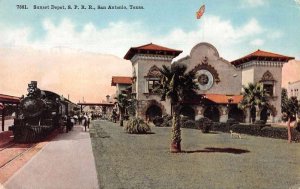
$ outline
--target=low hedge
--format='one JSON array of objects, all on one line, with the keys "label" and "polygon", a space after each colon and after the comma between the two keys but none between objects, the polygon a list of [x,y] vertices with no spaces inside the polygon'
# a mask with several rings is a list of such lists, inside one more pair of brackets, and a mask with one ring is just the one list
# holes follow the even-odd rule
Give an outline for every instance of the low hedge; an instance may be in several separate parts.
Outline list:
[{"label": "low hedge", "polygon": [[213,124],[213,122],[209,119],[205,117],[203,117],[196,121],[198,128],[204,133],[208,133],[212,130]]},{"label": "low hedge", "polygon": [[168,115],[163,115],[162,119],[163,117],[163,123],[157,126],[164,127],[171,127],[172,125],[172,116]]},{"label": "low hedge", "polygon": [[233,130],[235,132],[247,134],[257,136],[261,136],[261,129],[265,127],[267,127],[267,125],[259,124],[243,125],[245,124],[235,124],[230,127],[230,130]]},{"label": "low hedge", "polygon": [[[227,123],[213,123],[213,125],[212,130],[217,131],[226,132],[230,132],[230,130],[231,130],[238,133],[264,137],[274,138],[287,140],[288,136],[287,135],[287,128],[281,127],[282,128],[274,127],[269,126],[271,125],[259,124],[235,124],[231,125]],[[292,135],[292,140],[296,142],[300,142],[300,133],[297,129],[293,128],[291,129]]]},{"label": "low hedge", "polygon": [[156,116],[153,120],[153,124],[158,127],[159,127],[163,124],[164,120],[162,117],[158,116]]},{"label": "low hedge", "polygon": [[182,121],[181,126],[182,128],[186,128],[197,129],[198,127],[195,121],[191,120],[187,120],[183,122]]}]

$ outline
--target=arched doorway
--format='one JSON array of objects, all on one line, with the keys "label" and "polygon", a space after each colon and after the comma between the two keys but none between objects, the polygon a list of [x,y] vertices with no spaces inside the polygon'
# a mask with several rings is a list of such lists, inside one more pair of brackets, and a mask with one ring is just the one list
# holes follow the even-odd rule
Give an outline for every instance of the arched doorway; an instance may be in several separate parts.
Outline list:
[{"label": "arched doorway", "polygon": [[162,110],[159,106],[155,105],[151,105],[146,111],[146,119],[150,121],[153,121],[154,118],[158,116],[161,117],[162,117]]},{"label": "arched doorway", "polygon": [[268,122],[273,122],[273,119],[276,115],[276,108],[274,106],[270,105],[268,106],[266,106],[261,109],[260,114],[260,120],[264,121],[265,123]]},{"label": "arched doorway", "polygon": [[195,112],[193,108],[189,106],[183,106],[180,111],[180,114],[187,117],[191,120],[195,120]]},{"label": "arched doorway", "polygon": [[260,115],[260,120],[264,122],[265,123],[266,123],[270,114],[269,115],[268,108],[265,107],[261,110]]},{"label": "arched doorway", "polygon": [[219,122],[220,118],[220,113],[217,107],[213,106],[210,106],[206,108],[203,115],[205,116],[203,117],[206,117],[215,122]]},{"label": "arched doorway", "polygon": [[240,109],[236,106],[238,105],[232,105],[234,106],[230,106],[229,109],[228,115],[228,119],[233,119],[239,122],[244,122],[245,120],[245,116],[243,110]]}]

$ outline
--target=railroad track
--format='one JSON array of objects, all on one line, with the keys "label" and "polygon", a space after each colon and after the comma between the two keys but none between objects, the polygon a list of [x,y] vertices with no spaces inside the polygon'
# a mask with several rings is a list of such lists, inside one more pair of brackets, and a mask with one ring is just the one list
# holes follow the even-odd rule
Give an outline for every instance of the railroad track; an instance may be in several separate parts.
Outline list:
[{"label": "railroad track", "polygon": [[[12,162],[19,157],[20,157],[27,152],[36,146],[38,144],[28,144],[28,148],[26,145],[24,148],[23,144],[11,143],[9,143],[0,149],[0,157],[4,157],[1,162],[1,158],[0,160],[0,169],[4,167]],[[6,157],[7,153],[9,156],[10,157]],[[20,149],[18,150],[14,150],[16,149]],[[20,150],[21,149],[25,149],[24,150]]]},{"label": "railroad track", "polygon": [[12,142],[8,142],[8,143],[0,147],[0,152],[8,148],[13,146],[14,145],[16,144]]}]

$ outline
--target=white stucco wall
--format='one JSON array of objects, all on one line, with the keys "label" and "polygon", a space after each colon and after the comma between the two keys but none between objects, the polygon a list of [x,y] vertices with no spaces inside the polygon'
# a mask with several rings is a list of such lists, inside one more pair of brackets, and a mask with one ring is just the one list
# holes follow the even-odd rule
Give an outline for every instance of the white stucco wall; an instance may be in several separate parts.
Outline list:
[{"label": "white stucco wall", "polygon": [[269,103],[273,105],[276,109],[277,113],[276,117],[274,119],[275,122],[277,122],[281,120],[281,93],[282,87],[281,89],[282,83],[282,67],[280,66],[267,66],[257,65],[255,66],[254,67],[254,82],[259,82],[262,78],[264,73],[265,73],[268,71],[270,71],[276,81],[275,80],[274,87],[274,93],[272,98],[270,98]]},{"label": "white stucco wall", "polygon": [[288,97],[295,96],[296,96],[299,101],[300,99],[300,81],[295,81],[297,82],[292,82],[288,84],[287,93],[288,91]]},{"label": "white stucco wall", "polygon": [[242,85],[244,86],[248,86],[249,83],[254,83],[254,68],[252,67],[246,67],[248,68],[244,68],[242,71]]},{"label": "white stucco wall", "polygon": [[151,55],[135,55],[133,65],[135,69],[136,73],[137,81],[136,79],[136,84],[137,100],[147,100],[149,99],[145,93],[146,93],[146,88],[147,80],[145,77],[148,73],[151,67],[156,66],[159,68],[162,68],[163,64],[164,65],[170,66],[172,58],[168,58],[166,59],[162,57],[164,56],[158,55],[157,56]]}]

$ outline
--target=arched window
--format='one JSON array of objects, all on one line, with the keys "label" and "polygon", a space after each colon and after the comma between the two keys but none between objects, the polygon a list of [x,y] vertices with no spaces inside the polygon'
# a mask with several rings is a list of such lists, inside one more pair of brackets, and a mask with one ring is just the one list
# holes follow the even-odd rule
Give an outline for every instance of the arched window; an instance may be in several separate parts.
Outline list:
[{"label": "arched window", "polygon": [[158,67],[155,65],[150,68],[148,73],[145,77],[146,81],[145,86],[145,93],[155,93],[154,89],[159,85],[160,78],[161,74]]},{"label": "arched window", "polygon": [[274,88],[276,80],[274,78],[271,72],[270,71],[266,71],[263,75],[261,80],[260,81],[263,85],[264,90],[269,94],[270,97],[275,96],[275,86]]}]

